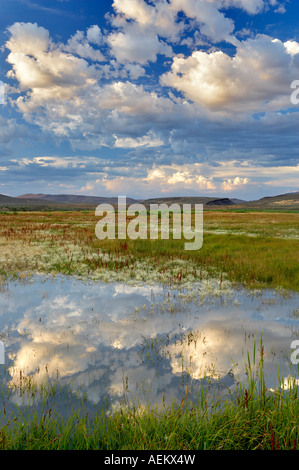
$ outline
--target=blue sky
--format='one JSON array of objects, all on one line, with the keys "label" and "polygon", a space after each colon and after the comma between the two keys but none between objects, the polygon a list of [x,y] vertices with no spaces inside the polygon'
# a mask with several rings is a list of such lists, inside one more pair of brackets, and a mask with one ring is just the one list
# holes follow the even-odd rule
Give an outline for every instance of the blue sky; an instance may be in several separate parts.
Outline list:
[{"label": "blue sky", "polygon": [[290,101],[292,81],[299,80],[299,41],[298,28],[299,6],[297,0],[104,0],[99,2],[75,0],[11,0],[0,3],[0,78],[5,90],[5,103],[0,105],[0,193],[15,196],[26,193],[66,193],[111,196],[123,195],[140,198],[181,195],[237,197],[248,200],[299,190],[299,108]]}]

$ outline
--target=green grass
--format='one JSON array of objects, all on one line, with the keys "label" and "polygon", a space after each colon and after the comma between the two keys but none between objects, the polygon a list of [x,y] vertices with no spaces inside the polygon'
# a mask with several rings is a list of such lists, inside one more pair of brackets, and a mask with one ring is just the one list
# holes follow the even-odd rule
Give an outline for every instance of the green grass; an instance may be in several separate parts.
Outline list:
[{"label": "green grass", "polygon": [[[114,280],[133,279],[137,273],[140,278],[148,279],[148,272],[159,282],[163,281],[162,271],[167,283],[187,279],[191,275],[196,282],[204,271],[219,278],[224,275],[233,282],[240,283],[250,288],[281,288],[299,291],[299,214],[282,212],[242,212],[215,210],[204,212],[204,239],[202,248],[197,251],[184,251],[184,240],[98,240],[95,235],[95,227],[98,220],[93,211],[69,212],[29,212],[10,215],[0,214],[0,268],[2,276],[21,275],[30,272],[59,273],[89,277],[95,275],[97,279],[107,280],[111,274]],[[171,261],[177,265],[181,261],[185,261],[186,267],[181,274],[175,273],[173,280],[166,266]]]}]

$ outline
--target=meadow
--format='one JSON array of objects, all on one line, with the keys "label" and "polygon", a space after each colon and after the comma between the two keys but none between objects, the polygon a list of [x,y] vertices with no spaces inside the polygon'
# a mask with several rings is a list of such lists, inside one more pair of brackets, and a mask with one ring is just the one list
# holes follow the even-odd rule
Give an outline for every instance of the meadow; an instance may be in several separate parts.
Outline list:
[{"label": "meadow", "polygon": [[[228,284],[254,290],[271,288],[286,293],[299,291],[299,213],[293,212],[238,211],[230,210],[204,210],[204,241],[200,251],[184,251],[184,240],[98,240],[95,235],[96,216],[93,211],[14,212],[0,213],[0,271],[3,287],[9,279],[25,280],[35,274],[64,275],[107,282],[145,283],[149,285],[158,283],[171,287],[183,287],[191,292],[196,281],[216,279],[219,292]],[[11,414],[5,407],[6,395],[2,396],[3,408],[1,412],[0,449],[45,449],[162,450],[237,449],[290,450],[298,448],[298,380],[294,380],[288,387],[270,391],[264,379],[263,362],[264,349],[261,341],[254,350],[253,357],[248,356],[245,366],[247,380],[240,384],[234,400],[217,401],[210,406],[203,390],[198,390],[198,403],[189,403],[185,397],[178,403],[158,409],[150,408],[141,410],[124,406],[111,416],[101,409],[96,416],[90,416],[82,404],[80,413],[76,409],[67,420],[56,414],[52,404],[56,392],[53,388],[45,395],[42,411],[26,413],[22,408]]]},{"label": "meadow", "polygon": [[33,272],[60,273],[106,280],[130,280],[151,282],[151,280],[173,284],[187,283],[216,273],[220,280],[227,278],[231,281],[255,288],[279,288],[299,291],[299,213],[277,212],[239,212],[231,210],[223,211],[204,211],[204,239],[202,248],[197,251],[184,251],[184,240],[98,240],[95,235],[95,226],[98,220],[93,211],[51,212],[25,212],[0,214],[0,267],[2,277],[28,275]]}]

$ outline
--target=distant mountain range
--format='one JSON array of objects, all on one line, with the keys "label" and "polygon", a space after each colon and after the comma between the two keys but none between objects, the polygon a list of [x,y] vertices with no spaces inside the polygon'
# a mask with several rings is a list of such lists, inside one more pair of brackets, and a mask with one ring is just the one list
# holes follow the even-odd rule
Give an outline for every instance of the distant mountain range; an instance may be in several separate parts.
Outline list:
[{"label": "distant mountain range", "polygon": [[[79,204],[97,205],[102,203],[117,204],[119,199],[116,197],[103,197],[91,196],[77,195],[61,194],[57,195],[41,194],[25,194],[17,197],[20,199],[26,199],[26,200],[30,199],[36,201],[36,200],[40,201],[57,202],[71,204],[75,203],[76,205]],[[128,205],[133,203],[137,201],[131,198],[127,198]]]},{"label": "distant mountain range", "polygon": [[[29,193],[15,197],[0,195],[0,208],[2,211],[16,209],[32,210],[87,209],[95,209],[96,206],[103,203],[117,205],[118,201],[118,197],[106,197],[60,194],[56,195],[42,194],[33,194]],[[260,199],[252,201],[246,201],[234,198],[208,197],[175,197],[155,198],[143,200],[139,200],[131,198],[127,198],[127,204],[137,203],[141,203],[148,207],[152,204],[156,204],[165,203],[169,205],[173,203],[186,204],[202,204],[207,208],[212,209],[220,206],[225,207],[266,209],[299,209],[299,191],[270,197],[264,197]]]}]

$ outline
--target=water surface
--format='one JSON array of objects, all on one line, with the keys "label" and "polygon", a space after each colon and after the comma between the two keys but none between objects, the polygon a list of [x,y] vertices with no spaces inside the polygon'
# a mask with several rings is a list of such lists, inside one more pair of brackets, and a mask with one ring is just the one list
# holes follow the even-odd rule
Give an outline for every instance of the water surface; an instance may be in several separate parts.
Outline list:
[{"label": "water surface", "polygon": [[215,292],[203,282],[194,285],[192,289],[176,289],[154,285],[131,285],[118,283],[85,282],[69,277],[59,276],[55,278],[36,276],[27,282],[8,282],[0,293],[0,323],[1,338],[5,346],[5,365],[0,365],[2,382],[11,391],[9,399],[10,404],[29,403],[28,382],[40,384],[55,382],[72,390],[62,407],[75,406],[83,397],[88,406],[102,406],[108,402],[113,409],[123,402],[135,402],[153,405],[180,399],[187,393],[191,398],[196,399],[200,385],[204,382],[211,396],[219,394],[233,395],[239,379],[245,379],[244,367],[248,350],[252,353],[255,341],[257,354],[262,330],[266,383],[269,388],[279,387],[277,370],[283,376],[294,375],[298,367],[291,363],[291,342],[299,337],[299,294],[270,291],[248,291],[244,289],[232,289],[230,285],[224,285],[222,290],[215,284]]}]

